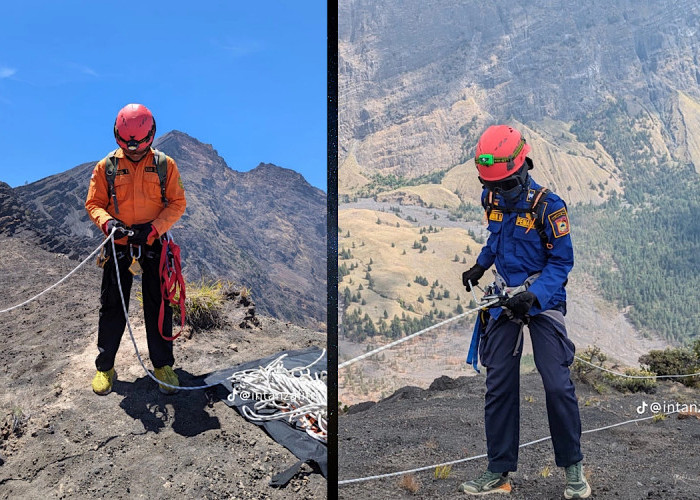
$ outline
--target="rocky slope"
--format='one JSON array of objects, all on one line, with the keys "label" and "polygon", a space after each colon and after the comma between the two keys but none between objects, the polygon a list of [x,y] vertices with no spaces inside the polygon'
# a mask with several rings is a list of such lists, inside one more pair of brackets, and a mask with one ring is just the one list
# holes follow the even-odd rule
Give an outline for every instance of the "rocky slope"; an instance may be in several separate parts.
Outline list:
[{"label": "rocky slope", "polygon": [[[188,205],[186,212],[173,229],[174,238],[181,246],[186,277],[192,280],[200,278],[230,279],[250,287],[260,309],[276,317],[323,329],[325,322],[326,252],[326,208],[325,193],[309,185],[299,173],[273,165],[263,163],[251,171],[242,173],[231,169],[212,147],[177,130],[158,138],[153,145],[176,160],[186,189]],[[101,234],[88,218],[84,206],[90,175],[95,162],[80,165],[60,174],[11,190],[5,186],[0,194],[0,232],[14,234],[21,228],[34,231],[46,249],[65,253],[72,257],[84,256],[98,244]]]},{"label": "rocky slope", "polygon": [[[630,342],[635,353],[649,344],[639,333],[658,335],[675,342],[693,338],[697,322],[673,326],[675,319],[697,317],[679,306],[696,301],[696,297],[683,298],[674,283],[688,272],[698,251],[695,222],[700,216],[696,185],[700,162],[700,36],[700,4],[688,1],[597,1],[568,6],[552,0],[522,3],[437,0],[403,2],[400,7],[387,1],[351,0],[339,6],[339,191],[342,199],[338,217],[351,232],[339,234],[340,245],[356,244],[352,258],[338,260],[348,268],[340,292],[347,286],[355,302],[344,301],[347,321],[358,308],[366,332],[373,333],[365,314],[377,325],[390,322],[395,313],[402,326],[429,310],[452,314],[461,272],[472,264],[480,247],[464,232],[480,230],[480,192],[472,155],[479,136],[488,125],[505,122],[520,128],[532,148],[535,180],[552,189],[570,205],[579,288],[572,279],[569,324],[582,343],[602,343],[622,358]],[[450,291],[449,299],[417,301],[417,275]],[[355,215],[357,208],[379,211],[362,218]],[[684,231],[667,231],[682,220]],[[373,288],[365,277],[371,262]],[[466,309],[469,298],[460,293],[461,306]],[[425,249],[413,247],[426,235]],[[431,225],[442,233],[428,235]],[[647,246],[661,249],[651,256]]]},{"label": "rocky slope", "polygon": [[[268,485],[270,478],[297,461],[296,457],[207,391],[184,391],[172,396],[163,396],[138,363],[127,330],[115,363],[118,376],[113,392],[104,397],[96,396],[89,387],[94,374],[101,271],[88,264],[63,284],[32,303],[1,316],[0,329],[4,347],[0,352],[0,499],[31,498],[237,498],[245,499],[326,498],[326,481],[306,465],[285,489],[276,490]],[[267,316],[259,316],[259,325],[249,329],[238,326],[249,309],[232,300],[223,308],[227,326],[178,338],[174,343],[175,368],[182,385],[196,385],[199,376],[291,349],[326,345],[326,333],[304,329]],[[0,309],[14,305],[41,291],[74,268],[76,263],[62,255],[48,252],[23,239],[0,235]],[[140,288],[137,281],[132,290],[130,313],[136,341],[146,365],[150,368],[143,317],[135,295]]]},{"label": "rocky slope", "polygon": [[[608,99],[622,99],[628,104],[630,116],[649,113],[663,134],[663,143],[680,161],[700,163],[697,153],[697,107],[700,100],[700,6],[694,1],[600,1],[564,6],[555,0],[517,5],[502,0],[491,2],[440,0],[402,2],[400,9],[389,2],[354,0],[339,5],[339,146],[341,163],[351,155],[360,168],[359,174],[395,172],[409,177],[461,163],[472,153],[477,136],[489,123],[517,120],[537,131],[547,129],[546,120],[558,120],[560,133],[566,133],[571,123],[601,106]],[[561,155],[540,160],[557,163]],[[596,162],[596,167],[605,168],[605,162]]]},{"label": "rocky slope", "polygon": [[[480,455],[486,452],[483,417],[484,375],[477,377],[437,378],[427,390],[406,386],[380,402],[356,405],[339,418],[339,479],[344,480],[400,471]],[[583,435],[581,441],[585,471],[593,491],[592,499],[639,499],[643,498],[687,500],[700,498],[700,477],[697,466],[700,455],[700,420],[697,413],[681,420],[677,414],[658,421],[647,420]],[[340,499],[368,498],[381,499],[413,498],[430,499],[457,498],[459,484],[480,474],[487,467],[487,459],[482,458],[452,466],[444,479],[437,479],[433,468],[417,473],[340,486]],[[580,406],[583,431],[642,417],[653,416],[650,410],[640,415],[636,410],[644,402],[665,402],[670,405],[696,402],[700,394],[673,382],[662,382],[655,394],[625,394],[610,392],[602,395],[585,385],[577,382],[576,390]],[[551,440],[520,449],[517,473],[511,473],[512,499],[563,499],[564,473],[555,466]],[[520,443],[549,436],[544,393],[539,375],[535,373],[521,376],[520,401],[521,412]]]}]

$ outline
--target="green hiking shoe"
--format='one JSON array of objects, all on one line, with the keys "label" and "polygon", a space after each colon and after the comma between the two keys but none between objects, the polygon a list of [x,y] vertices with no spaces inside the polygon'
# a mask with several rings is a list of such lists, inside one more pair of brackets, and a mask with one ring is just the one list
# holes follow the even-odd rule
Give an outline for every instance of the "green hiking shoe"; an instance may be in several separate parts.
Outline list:
[{"label": "green hiking shoe", "polygon": [[476,479],[463,483],[459,486],[458,491],[473,495],[483,495],[497,493],[509,494],[512,488],[507,473],[498,473],[487,470]]},{"label": "green hiking shoe", "polygon": [[[159,368],[155,368],[154,373],[155,377],[160,381],[171,386],[179,386],[179,380],[177,375],[173,371],[171,366],[166,366]],[[159,389],[161,393],[166,394],[174,394],[178,392],[178,389],[159,384]]]},{"label": "green hiking shoe", "polygon": [[116,378],[116,372],[113,368],[105,372],[98,370],[92,381],[92,388],[95,393],[99,395],[106,395],[110,393],[112,389],[113,382]]},{"label": "green hiking shoe", "polygon": [[565,468],[566,482],[566,487],[564,493],[564,498],[569,499],[588,498],[591,494],[591,488],[586,479],[583,473],[582,465],[582,461]]}]

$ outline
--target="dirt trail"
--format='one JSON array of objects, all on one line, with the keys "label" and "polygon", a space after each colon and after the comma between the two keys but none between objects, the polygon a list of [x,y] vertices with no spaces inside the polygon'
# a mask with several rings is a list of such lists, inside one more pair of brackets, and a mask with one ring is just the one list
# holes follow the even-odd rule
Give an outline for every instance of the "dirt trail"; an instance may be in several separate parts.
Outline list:
[{"label": "dirt trail", "polygon": [[[93,394],[90,385],[94,364],[100,271],[89,263],[68,281],[35,302],[0,317],[0,335],[3,340],[0,357],[0,463],[0,498],[270,498],[326,498],[326,480],[306,466],[285,488],[278,490],[268,487],[269,478],[295,462],[297,458],[220,401],[212,401],[205,391],[184,391],[172,396],[163,396],[138,363],[126,331],[115,366],[119,376],[112,393],[101,398]],[[183,385],[194,385],[194,377],[288,349],[325,345],[326,335],[268,318],[261,318],[261,329],[230,328],[195,334],[190,340],[180,336],[175,345],[176,370]],[[29,242],[0,236],[0,309],[18,303],[40,291],[69,272],[78,263],[44,251]],[[135,295],[141,284],[133,284],[131,310],[136,339],[146,365],[150,368],[143,323]]]},{"label": "dirt trail", "polygon": [[[484,374],[476,377],[444,378],[436,380],[429,390],[406,386],[377,404],[357,405],[339,419],[339,464],[341,480],[399,471],[479,455],[486,452],[483,418]],[[583,435],[584,467],[592,485],[594,498],[638,500],[644,498],[697,500],[700,496],[700,418],[681,419],[674,415],[657,422],[650,420]],[[612,392],[601,395],[581,383],[576,384],[584,431],[653,414],[649,411],[640,416],[636,410],[644,402],[700,404],[700,392],[673,382],[661,382],[656,394],[623,394]],[[432,499],[466,497],[457,492],[459,484],[481,473],[488,464],[485,458],[453,466],[448,478],[435,480],[434,469],[414,474],[417,489],[414,493],[400,486],[401,477],[374,480],[340,487],[340,499],[370,498],[377,499],[415,498]],[[513,491],[509,499],[563,499],[564,472],[555,466],[551,440],[520,449],[518,471],[512,474]],[[521,443],[549,436],[542,382],[537,372],[521,376]]]}]

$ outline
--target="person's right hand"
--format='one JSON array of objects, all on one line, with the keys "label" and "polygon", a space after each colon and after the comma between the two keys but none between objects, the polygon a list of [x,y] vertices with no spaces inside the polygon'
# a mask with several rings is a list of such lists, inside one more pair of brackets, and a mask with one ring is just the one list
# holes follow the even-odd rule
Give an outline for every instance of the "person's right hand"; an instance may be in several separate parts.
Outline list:
[{"label": "person's right hand", "polygon": [[129,235],[128,229],[122,222],[117,219],[110,219],[105,223],[104,227],[104,231],[107,236],[111,233],[113,229],[117,229],[114,235],[114,239],[120,239]]},{"label": "person's right hand", "polygon": [[462,275],[462,281],[467,291],[471,291],[472,289],[469,283],[471,282],[472,287],[478,285],[478,280],[482,277],[486,270],[476,263],[473,267],[466,271]]}]

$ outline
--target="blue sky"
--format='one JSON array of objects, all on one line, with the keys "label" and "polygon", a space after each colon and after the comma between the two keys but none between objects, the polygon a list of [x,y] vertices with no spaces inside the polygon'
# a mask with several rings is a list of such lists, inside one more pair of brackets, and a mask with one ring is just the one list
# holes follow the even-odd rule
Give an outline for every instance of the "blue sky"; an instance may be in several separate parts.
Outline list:
[{"label": "blue sky", "polygon": [[144,103],[155,115],[159,136],[175,128],[213,146],[233,170],[247,171],[263,161],[298,171],[312,184],[326,191],[326,1],[277,0],[267,2],[211,1],[94,2],[90,1],[44,1],[6,2],[0,16],[0,179],[14,187],[52,175],[86,162],[99,160],[116,147],[111,129],[118,110],[130,102]]}]

